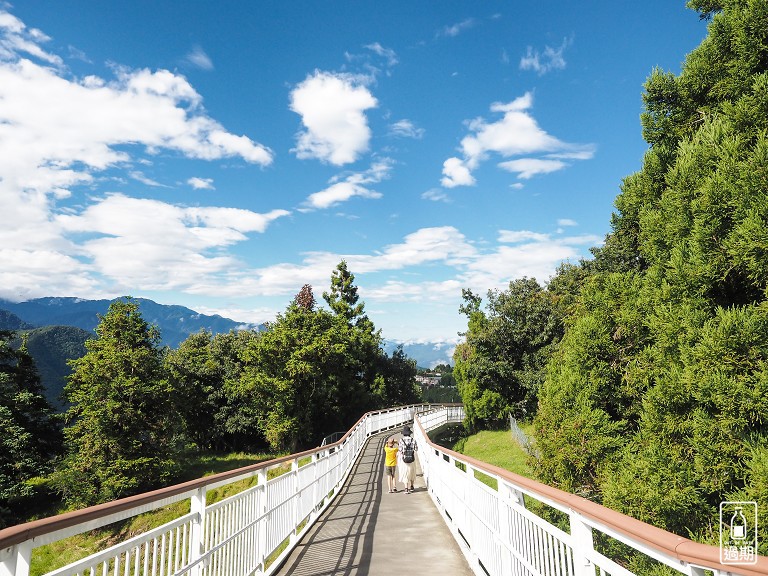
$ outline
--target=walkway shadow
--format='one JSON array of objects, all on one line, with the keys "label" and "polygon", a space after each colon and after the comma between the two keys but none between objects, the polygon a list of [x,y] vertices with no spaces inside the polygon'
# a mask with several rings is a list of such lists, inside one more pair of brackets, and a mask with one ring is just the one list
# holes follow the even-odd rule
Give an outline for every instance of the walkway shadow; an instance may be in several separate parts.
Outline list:
[{"label": "walkway shadow", "polygon": [[289,556],[277,574],[300,576],[322,576],[337,575],[354,576],[368,574],[373,550],[373,536],[382,496],[383,446],[387,435],[377,435],[369,439],[360,458],[354,466],[346,482],[333,502]]}]

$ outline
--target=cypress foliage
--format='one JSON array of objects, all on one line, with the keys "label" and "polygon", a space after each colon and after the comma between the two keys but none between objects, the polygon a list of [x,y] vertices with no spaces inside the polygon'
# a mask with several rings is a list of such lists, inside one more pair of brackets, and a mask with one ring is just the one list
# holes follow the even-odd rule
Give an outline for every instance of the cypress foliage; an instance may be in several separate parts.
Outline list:
[{"label": "cypress foliage", "polygon": [[535,426],[541,458],[538,464],[542,479],[585,494],[609,506],[685,536],[716,542],[719,502],[727,500],[757,500],[763,526],[768,520],[768,309],[768,1],[691,2],[709,21],[709,36],[687,58],[680,76],[654,70],[644,88],[643,135],[650,145],[642,169],[624,180],[606,243],[585,266],[589,272],[569,317],[563,342],[550,362]]}]

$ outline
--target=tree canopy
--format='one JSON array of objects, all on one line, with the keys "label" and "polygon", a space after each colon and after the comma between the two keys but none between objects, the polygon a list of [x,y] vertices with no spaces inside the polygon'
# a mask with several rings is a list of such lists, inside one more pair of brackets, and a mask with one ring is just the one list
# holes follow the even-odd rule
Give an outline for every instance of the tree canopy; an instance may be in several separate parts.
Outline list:
[{"label": "tree canopy", "polygon": [[177,397],[173,392],[163,366],[163,351],[157,347],[159,336],[157,330],[142,318],[134,301],[127,299],[112,303],[96,329],[96,338],[86,341],[87,354],[72,362],[73,371],[65,388],[66,397],[71,406],[66,415],[68,425],[64,430],[67,455],[57,477],[57,485],[68,501],[79,505],[96,503],[117,498],[165,484],[174,475],[182,423]]},{"label": "tree canopy", "polygon": [[353,275],[342,260],[332,274],[330,291],[322,294],[330,309],[317,308],[311,285],[305,285],[283,313],[267,326],[267,330],[249,342],[242,353],[243,373],[237,393],[249,396],[258,415],[258,427],[273,448],[289,450],[319,442],[325,435],[348,428],[365,411],[379,407],[415,402],[420,398],[414,383],[416,371],[415,362],[409,361],[400,348],[389,357],[383,350],[381,336],[364,313],[364,304],[359,301]]},{"label": "tree canopy", "polygon": [[484,309],[480,297],[466,290],[461,311],[469,317],[466,338],[457,348],[455,373],[465,404],[468,428],[492,426],[510,413],[520,415],[534,411],[536,470],[541,479],[672,531],[709,542],[717,536],[718,503],[729,500],[757,500],[761,524],[768,523],[768,271],[768,4],[763,0],[692,0],[689,4],[708,24],[708,36],[686,59],[679,75],[654,68],[645,85],[640,129],[649,146],[639,171],[623,179],[605,244],[592,250],[594,258],[562,265],[545,288],[526,280],[512,282],[508,290],[490,292]]},{"label": "tree canopy", "polygon": [[11,348],[10,343],[14,336],[12,331],[0,331],[0,528],[22,518],[24,509],[29,507],[35,491],[32,481],[35,477],[46,475],[52,471],[54,462],[61,450],[61,432],[59,422],[53,409],[44,397],[43,390],[34,362],[29,354],[24,339],[18,351]]},{"label": "tree canopy", "polygon": [[582,264],[585,273],[566,320],[566,333],[551,359],[541,391],[535,426],[541,478],[581,493],[619,510],[684,535],[695,531],[699,538],[709,539],[719,503],[726,500],[757,500],[763,523],[768,521],[768,493],[765,482],[768,458],[768,298],[768,13],[768,5],[762,1],[690,2],[709,21],[707,38],[686,59],[680,76],[654,69],[645,85],[642,133],[649,145],[641,170],[623,180],[609,236],[592,261]]},{"label": "tree canopy", "polygon": [[467,340],[458,346],[454,356],[456,364],[454,373],[467,415],[466,423],[469,430],[504,425],[509,414],[522,418],[535,410],[537,396],[550,347],[560,339],[563,330],[561,316],[556,312],[554,297],[533,279],[524,278],[511,282],[505,291],[489,290],[486,311],[481,310],[482,299],[468,290],[463,291],[464,303],[460,310],[468,316]]},{"label": "tree canopy", "polygon": [[350,427],[366,410],[418,402],[421,394],[415,383],[416,365],[399,347],[389,356],[383,350],[381,336],[365,313],[352,274],[342,260],[331,275],[331,290],[323,295],[329,308],[319,307],[310,284],[305,284],[284,312],[262,330],[242,330],[216,335],[203,331],[191,335],[174,350],[159,346],[160,333],[140,315],[137,301],[129,298],[113,302],[85,345],[86,353],[70,363],[72,370],[64,391],[67,404],[61,459],[61,429],[43,395],[43,388],[24,341],[17,351],[9,346],[13,333],[0,332],[0,507],[4,514],[33,495],[32,478],[50,474],[50,483],[71,507],[92,505],[158,487],[178,479],[179,463],[188,451],[289,450],[318,445],[324,436]]}]

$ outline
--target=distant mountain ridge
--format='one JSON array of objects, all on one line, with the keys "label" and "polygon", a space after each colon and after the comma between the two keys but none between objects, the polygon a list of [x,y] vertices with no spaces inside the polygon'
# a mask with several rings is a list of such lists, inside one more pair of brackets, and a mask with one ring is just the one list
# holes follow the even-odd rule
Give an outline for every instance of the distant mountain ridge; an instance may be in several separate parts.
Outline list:
[{"label": "distant mountain ridge", "polygon": [[[87,331],[94,337],[93,331],[99,323],[98,316],[106,314],[110,304],[116,300],[90,300],[73,297],[44,297],[17,303],[0,298],[0,329],[21,330],[53,325],[62,326],[74,326]],[[180,305],[164,305],[145,298],[135,298],[143,318],[148,322],[157,326],[160,331],[162,344],[175,348],[190,335],[203,329],[215,334],[241,328],[264,330],[266,326],[240,322],[217,315],[205,315]],[[419,368],[431,368],[438,364],[453,364],[452,355],[456,344],[447,342],[404,342],[403,346],[404,352],[416,361]],[[390,355],[401,343],[393,340],[384,340],[384,349]],[[7,312],[11,313],[12,317],[2,316]]]},{"label": "distant mountain ridge", "polygon": [[[94,331],[99,322],[99,316],[106,314],[113,300],[88,300],[70,297],[45,297],[22,302],[16,302],[0,299],[0,329],[26,333],[29,352],[34,359],[49,401],[55,408],[61,410],[67,408],[61,398],[67,376],[72,372],[67,361],[81,357],[86,353],[85,341],[96,336]],[[161,336],[161,344],[175,348],[191,334],[204,329],[216,334],[242,328],[262,330],[264,326],[241,323],[218,315],[205,315],[179,305],[163,305],[147,299],[135,298],[143,318],[149,323],[157,326]],[[11,344],[15,347],[21,346],[20,334]]]},{"label": "distant mountain ridge", "polygon": [[[71,371],[67,362],[85,355],[85,341],[96,336],[94,331],[99,322],[99,315],[104,316],[113,300],[89,300],[71,297],[44,297],[17,303],[0,298],[0,330],[10,330],[27,333],[29,351],[37,365],[49,401],[58,409],[65,408],[61,396],[66,378]],[[205,315],[180,305],[163,305],[144,298],[135,298],[142,316],[148,323],[156,325],[160,332],[162,345],[175,348],[191,334],[206,330],[214,334],[223,333],[238,329],[264,330],[266,326],[239,322],[217,315]],[[418,368],[432,368],[438,364],[453,364],[452,355],[456,344],[441,342],[411,343],[402,343],[405,354],[416,361]],[[383,348],[388,354],[392,353],[400,343],[385,339]],[[14,347],[19,346],[21,341],[18,337],[13,343]]]},{"label": "distant mountain ridge", "polygon": [[407,356],[417,361],[418,368],[433,368],[439,364],[445,364],[453,366],[454,362],[452,356],[457,344],[446,342],[409,342],[401,343],[389,340],[384,340],[384,350],[390,355],[399,345],[403,345],[403,350]]},{"label": "distant mountain ridge", "polygon": [[[65,326],[74,326],[92,333],[100,321],[98,316],[106,314],[111,303],[125,298],[109,300],[88,300],[71,297],[44,297],[21,302],[16,302],[0,299],[0,309],[10,312],[26,324],[37,327],[54,325]],[[204,329],[216,334],[229,332],[230,330],[244,328],[261,330],[264,326],[235,321],[218,315],[204,315],[183,306],[159,304],[151,300],[142,298],[133,298],[138,304],[141,315],[148,323],[156,325],[160,331],[162,345],[175,348],[190,335]]]}]

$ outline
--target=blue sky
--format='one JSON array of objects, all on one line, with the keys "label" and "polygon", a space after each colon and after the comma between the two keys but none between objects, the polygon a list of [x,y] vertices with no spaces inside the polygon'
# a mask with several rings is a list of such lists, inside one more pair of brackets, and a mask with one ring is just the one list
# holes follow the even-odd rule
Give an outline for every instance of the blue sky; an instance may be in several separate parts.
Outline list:
[{"label": "blue sky", "polygon": [[319,302],[337,262],[346,259],[373,322],[389,340],[455,341],[467,322],[458,312],[463,287],[482,295],[526,275],[545,283],[561,261],[583,258],[604,239],[622,179],[640,168],[646,145],[641,138],[642,84],[655,66],[678,74],[683,58],[706,36],[706,24],[681,1],[517,2],[355,2],[50,1],[26,0],[17,4],[0,3],[0,297],[19,301],[48,295],[104,299],[128,294],[249,322],[264,322],[283,310],[306,282],[312,285]]}]

